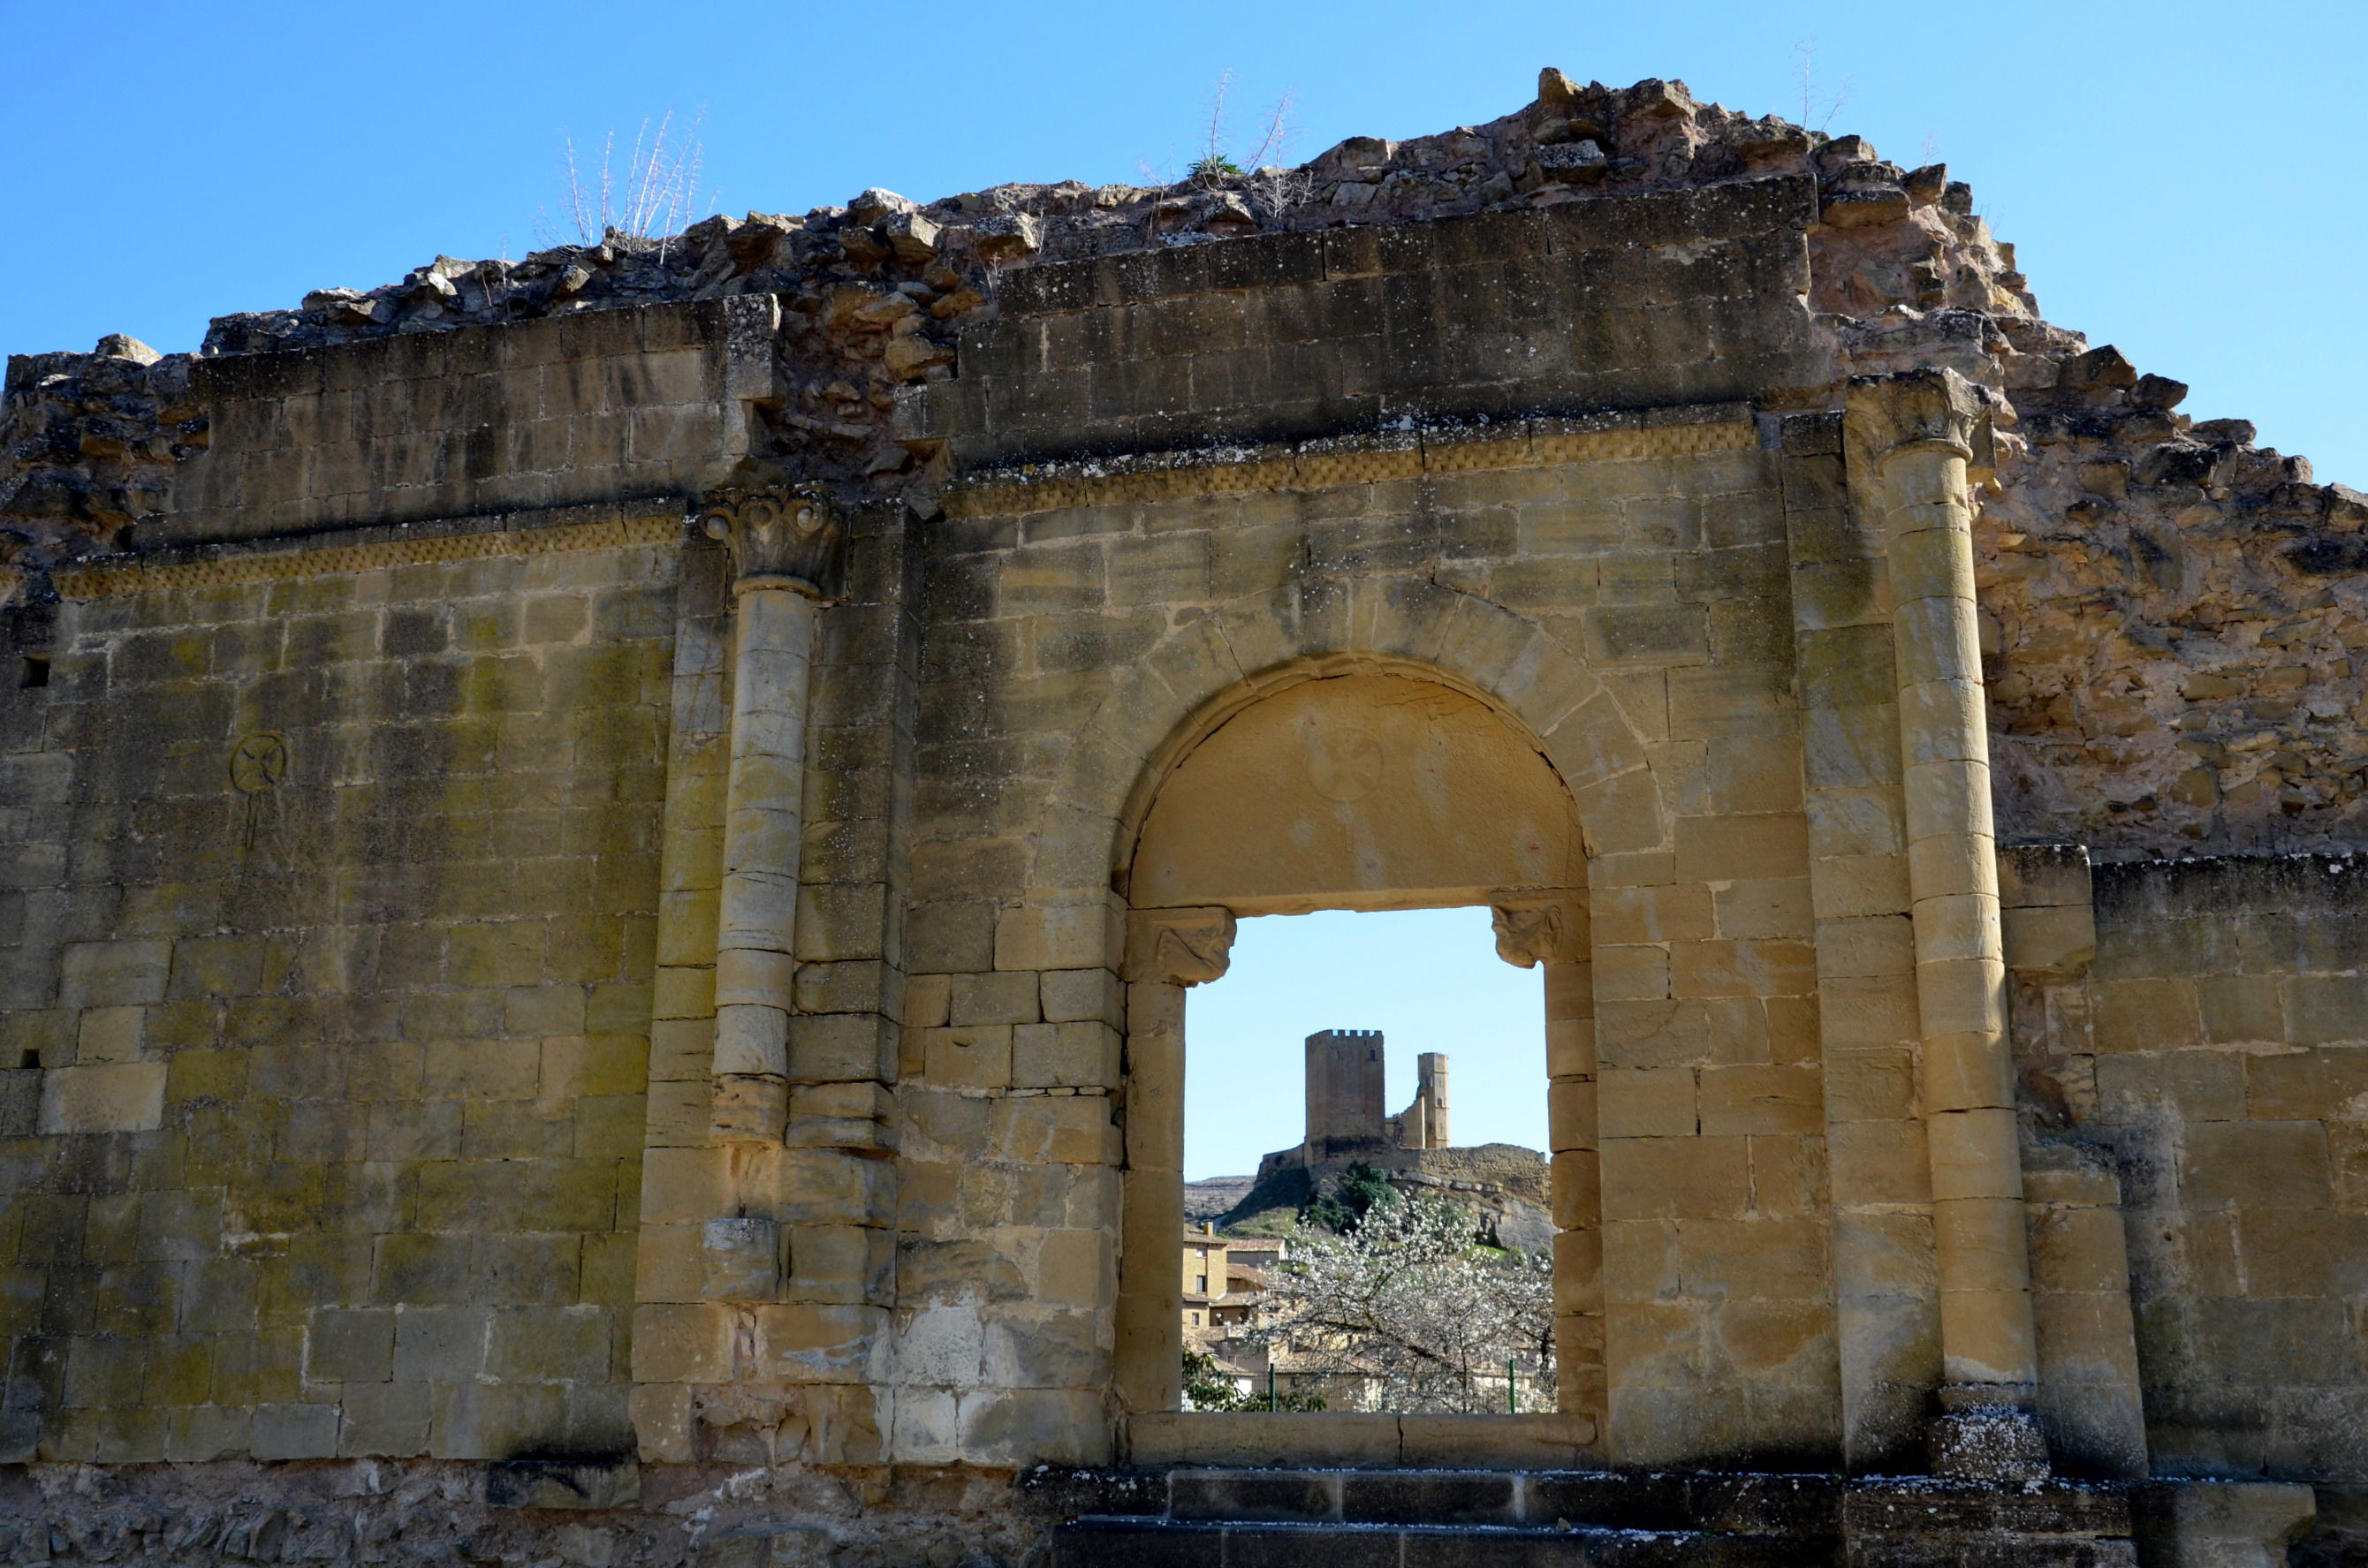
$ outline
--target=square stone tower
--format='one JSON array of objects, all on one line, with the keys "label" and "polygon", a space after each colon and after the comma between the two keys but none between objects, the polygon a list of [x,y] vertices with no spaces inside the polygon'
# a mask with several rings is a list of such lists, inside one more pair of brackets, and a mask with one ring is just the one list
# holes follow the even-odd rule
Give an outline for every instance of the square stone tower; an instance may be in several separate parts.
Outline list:
[{"label": "square stone tower", "polygon": [[1377,1147],[1387,1142],[1384,1100],[1385,1040],[1382,1031],[1366,1029],[1328,1029],[1305,1038],[1305,1158],[1310,1165],[1319,1164],[1338,1153],[1362,1147]]}]

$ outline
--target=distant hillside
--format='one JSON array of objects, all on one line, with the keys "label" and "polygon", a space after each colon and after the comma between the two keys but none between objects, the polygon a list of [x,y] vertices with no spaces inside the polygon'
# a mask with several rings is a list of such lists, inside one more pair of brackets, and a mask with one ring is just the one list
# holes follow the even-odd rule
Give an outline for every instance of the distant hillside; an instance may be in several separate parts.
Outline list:
[{"label": "distant hillside", "polygon": [[1252,1188],[1255,1178],[1249,1175],[1219,1176],[1184,1183],[1184,1212],[1187,1222],[1196,1225],[1205,1221],[1215,1221],[1235,1209]]},{"label": "distant hillside", "polygon": [[[1437,1150],[1377,1149],[1361,1155],[1402,1192],[1424,1191],[1479,1210],[1486,1233],[1496,1244],[1527,1252],[1550,1247],[1554,1233],[1549,1207],[1547,1161],[1542,1153],[1518,1145],[1492,1143]],[[1290,1234],[1298,1231],[1297,1211],[1350,1161],[1345,1155],[1314,1174],[1294,1164],[1272,1170],[1262,1184],[1237,1177],[1187,1185],[1187,1215],[1214,1220],[1222,1233],[1247,1235]],[[1240,1193],[1231,1208],[1203,1214],[1193,1206],[1213,1200],[1215,1193],[1197,1197],[1194,1188],[1215,1188],[1221,1182]]]}]

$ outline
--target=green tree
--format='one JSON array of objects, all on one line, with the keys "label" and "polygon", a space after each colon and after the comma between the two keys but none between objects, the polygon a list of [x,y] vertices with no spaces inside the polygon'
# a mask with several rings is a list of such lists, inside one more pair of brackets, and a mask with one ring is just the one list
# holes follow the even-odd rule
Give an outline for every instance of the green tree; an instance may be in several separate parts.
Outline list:
[{"label": "green tree", "polygon": [[1316,1196],[1299,1210],[1300,1223],[1344,1236],[1353,1234],[1365,1219],[1376,1210],[1395,1208],[1399,1195],[1383,1174],[1363,1162],[1352,1162],[1334,1179],[1328,1192],[1319,1188]]},{"label": "green tree", "polygon": [[1231,1376],[1224,1373],[1213,1354],[1204,1350],[1197,1350],[1188,1346],[1182,1354],[1182,1388],[1185,1405],[1190,1410],[1220,1412],[1253,1409],[1252,1398],[1240,1391]]},{"label": "green tree", "polygon": [[1186,1409],[1210,1412],[1280,1410],[1285,1412],[1318,1412],[1326,1407],[1321,1395],[1295,1392],[1283,1387],[1271,1396],[1263,1389],[1242,1391],[1212,1353],[1187,1347],[1183,1353],[1183,1392]]}]

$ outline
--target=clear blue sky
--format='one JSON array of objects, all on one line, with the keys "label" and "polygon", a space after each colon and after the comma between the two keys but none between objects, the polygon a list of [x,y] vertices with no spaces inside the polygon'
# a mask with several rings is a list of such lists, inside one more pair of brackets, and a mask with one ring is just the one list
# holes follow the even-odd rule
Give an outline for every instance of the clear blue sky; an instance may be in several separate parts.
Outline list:
[{"label": "clear blue sky", "polygon": [[1516,969],[1497,957],[1489,910],[1472,908],[1384,914],[1332,913],[1242,921],[1227,976],[1187,993],[1186,1175],[1190,1178],[1251,1173],[1262,1153],[1296,1145],[1304,1135],[1304,1040],[1310,1033],[1331,1028],[1383,1029],[1387,1046],[1386,1111],[1403,1111],[1413,1097],[1418,1052],[1449,1052],[1451,1130],[1457,1145],[1506,1141],[1543,1150],[1546,1133],[1543,971]]},{"label": "clear blue sky", "polygon": [[[2351,376],[2368,358],[2368,122],[2359,111],[2368,7],[2354,4],[1999,3],[1946,9],[1777,3],[1299,4],[871,6],[577,4],[404,9],[0,0],[0,99],[8,108],[0,351],[78,347],[123,330],[168,351],[195,347],[210,314],[294,305],[309,288],[386,282],[438,254],[518,256],[540,244],[536,215],[561,211],[561,137],[586,146],[669,110],[703,117],[708,180],[726,210],[802,210],[879,184],[924,199],[1014,178],[1145,182],[1180,169],[1204,134],[1215,82],[1230,69],[1236,147],[1281,94],[1294,96],[1302,159],[1350,134],[1415,135],[1493,118],[1527,103],[1543,63],[1619,85],[1648,74],[1684,78],[1702,98],[1803,118],[1802,45],[1813,46],[1810,121],[1862,133],[1902,164],[1943,157],[2020,258],[2049,317],[2193,386],[2190,413],[2255,419],[2265,442],[2314,458],[2320,476],[2368,486],[2368,443]],[[1193,1174],[1233,1170],[1298,1136],[1300,1036],[1321,1026],[1382,1027],[1392,1039],[1394,1109],[1409,1094],[1415,1050],[1452,1051],[1460,1141],[1537,1134],[1540,1078],[1526,1065],[1489,1088],[1489,1064],[1535,1061],[1537,979],[1495,960],[1480,914],[1247,922],[1230,981],[1194,994]],[[1223,1115],[1205,1097],[1227,1051],[1247,1076]],[[1395,939],[1425,920],[1470,932]]]}]

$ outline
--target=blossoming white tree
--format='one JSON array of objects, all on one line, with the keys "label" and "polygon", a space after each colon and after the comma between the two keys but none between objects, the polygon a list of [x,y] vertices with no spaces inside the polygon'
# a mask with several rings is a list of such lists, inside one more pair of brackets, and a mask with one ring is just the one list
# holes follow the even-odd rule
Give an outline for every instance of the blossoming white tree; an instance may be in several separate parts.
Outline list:
[{"label": "blossoming white tree", "polygon": [[1554,1408],[1551,1258],[1499,1252],[1480,1244],[1473,1214],[1433,1198],[1419,1195],[1373,1206],[1348,1234],[1295,1241],[1292,1256],[1270,1273],[1261,1322],[1249,1336],[1292,1368],[1297,1381],[1320,1378],[1331,1407],[1447,1413],[1507,1410],[1508,1366],[1523,1409]]}]

